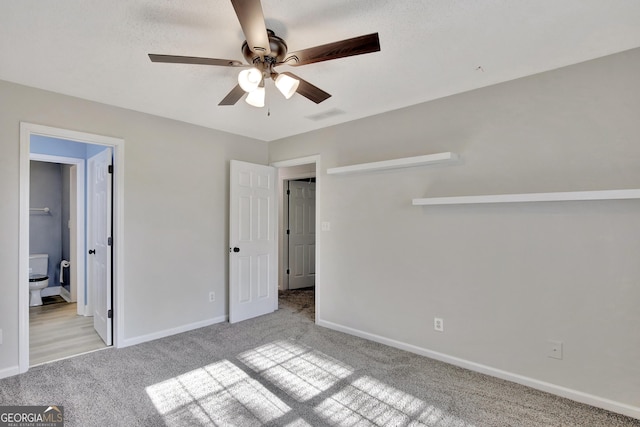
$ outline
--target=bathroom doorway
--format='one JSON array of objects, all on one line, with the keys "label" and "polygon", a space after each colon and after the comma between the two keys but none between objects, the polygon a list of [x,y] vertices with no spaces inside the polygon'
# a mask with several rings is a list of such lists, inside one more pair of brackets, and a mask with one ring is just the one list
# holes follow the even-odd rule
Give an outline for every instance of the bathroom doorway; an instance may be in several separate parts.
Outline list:
[{"label": "bathroom doorway", "polygon": [[49,258],[48,266],[49,286],[41,291],[42,298],[58,295],[67,302],[83,301],[77,308],[77,315],[84,315],[85,288],[84,284],[85,272],[84,252],[85,242],[85,161],[81,158],[42,154],[31,152],[30,157],[30,193],[29,216],[29,254],[47,254]]},{"label": "bathroom doorway", "polygon": [[[29,255],[37,252],[49,254],[49,286],[41,291],[44,304],[30,307],[24,291],[20,291],[19,324],[19,344],[20,372],[25,372],[29,366],[111,346],[115,334],[112,297],[116,294],[120,267],[113,260],[112,254],[117,258],[120,223],[112,208],[111,195],[121,200],[118,190],[123,184],[117,177],[117,158],[123,159],[123,140],[30,124],[21,123],[20,290],[28,287]],[[93,247],[97,241],[105,242],[104,250],[109,252],[98,265],[92,260],[97,248]],[[49,193],[56,193],[55,187],[38,189],[32,186],[56,181],[62,189],[59,202]],[[108,185],[99,192],[92,178],[98,176],[107,177]],[[46,226],[32,229],[33,215]],[[64,229],[68,229],[67,235],[58,242],[46,242],[65,235]],[[102,230],[109,234],[97,237],[96,230]],[[97,167],[94,160],[100,157],[104,159]],[[122,213],[121,201],[115,213]],[[96,197],[108,193],[108,198]],[[37,195],[47,195],[38,201]],[[61,228],[61,233],[51,233]]]},{"label": "bathroom doorway", "polygon": [[[31,366],[106,347],[105,343],[94,329],[87,302],[91,300],[90,280],[86,281],[85,231],[92,228],[86,226],[85,181],[85,159],[88,145],[69,141],[50,140],[36,135],[31,137],[30,172],[29,238],[29,254],[44,254],[48,260],[45,271],[33,271],[49,277],[48,286],[37,292],[41,297],[36,301],[30,296],[29,319],[29,362]],[[77,157],[65,157],[40,153],[42,150],[49,153],[64,152]]]}]

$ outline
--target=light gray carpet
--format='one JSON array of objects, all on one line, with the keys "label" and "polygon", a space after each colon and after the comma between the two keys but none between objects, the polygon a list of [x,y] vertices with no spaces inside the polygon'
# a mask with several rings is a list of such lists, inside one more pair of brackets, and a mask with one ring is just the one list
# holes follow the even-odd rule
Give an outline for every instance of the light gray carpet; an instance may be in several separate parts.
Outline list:
[{"label": "light gray carpet", "polygon": [[25,374],[0,380],[0,405],[63,405],[68,427],[115,426],[196,426],[200,425],[341,426],[380,425],[457,427],[488,426],[640,426],[640,421],[607,412],[538,391],[316,326],[310,320],[308,309],[282,298],[280,310],[272,314],[233,325],[225,323],[123,349],[109,349],[33,368]]}]

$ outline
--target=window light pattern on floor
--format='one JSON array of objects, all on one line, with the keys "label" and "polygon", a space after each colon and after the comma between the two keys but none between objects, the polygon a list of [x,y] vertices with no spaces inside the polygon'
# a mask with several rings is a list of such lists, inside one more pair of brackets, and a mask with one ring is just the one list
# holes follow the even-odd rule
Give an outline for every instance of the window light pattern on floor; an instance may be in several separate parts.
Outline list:
[{"label": "window light pattern on floor", "polygon": [[298,401],[305,401],[314,397],[338,383],[342,379],[349,377],[354,372],[351,368],[332,358],[322,353],[303,346],[286,341],[279,341],[239,354],[238,359],[258,373],[263,377]]},{"label": "window light pattern on floor", "polygon": [[475,427],[407,393],[370,376],[358,374],[352,367],[315,349],[290,341],[281,340],[238,354],[238,364],[228,360],[223,360],[145,388],[147,393],[168,427],[179,426],[259,426],[265,424],[292,427],[307,427],[318,424],[319,419],[329,426]]},{"label": "window light pattern on floor", "polygon": [[411,395],[368,376],[364,376],[357,379],[339,391],[316,407],[316,411],[332,425],[341,426],[363,425],[386,426],[409,426],[413,427],[424,426],[469,427],[465,422],[454,417],[447,419],[442,411],[434,407]]},{"label": "window light pattern on floor", "polygon": [[182,425],[226,425],[232,419],[236,425],[259,426],[280,417],[292,409],[257,381],[253,379],[231,362],[224,360],[148,387],[146,391],[160,414],[164,415],[167,426]]}]

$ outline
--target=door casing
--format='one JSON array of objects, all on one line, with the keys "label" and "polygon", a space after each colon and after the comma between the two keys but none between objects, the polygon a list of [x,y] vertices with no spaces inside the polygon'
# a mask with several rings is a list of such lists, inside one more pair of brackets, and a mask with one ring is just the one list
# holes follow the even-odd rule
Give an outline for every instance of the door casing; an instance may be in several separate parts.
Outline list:
[{"label": "door casing", "polygon": [[20,122],[20,165],[19,232],[18,317],[18,373],[25,373],[29,368],[29,313],[28,306],[29,290],[28,285],[29,245],[30,141],[32,135],[39,135],[84,143],[108,146],[113,147],[114,157],[113,180],[114,178],[113,219],[113,283],[114,307],[118,308],[114,313],[114,346],[118,347],[122,345],[124,337],[122,319],[124,319],[124,215],[124,139],[81,132],[24,122]]},{"label": "door casing", "polygon": [[[322,236],[320,228],[322,211],[321,207],[322,199],[322,182],[320,170],[321,164],[321,156],[318,154],[309,156],[280,161],[272,162],[271,165],[279,169],[310,164],[315,164],[315,171],[312,175],[306,174],[303,176],[285,176],[279,173],[278,186],[281,192],[278,207],[279,211],[284,210],[283,194],[284,184],[285,180],[315,176],[316,180],[316,242],[315,263],[316,267],[315,282],[315,322],[318,323],[321,319],[322,312],[321,297],[322,282],[321,267],[321,254]],[[285,270],[282,267],[285,261],[284,254],[284,241],[283,237],[285,228],[283,222],[280,221],[278,236],[279,236],[279,252],[280,288],[283,287]]]}]

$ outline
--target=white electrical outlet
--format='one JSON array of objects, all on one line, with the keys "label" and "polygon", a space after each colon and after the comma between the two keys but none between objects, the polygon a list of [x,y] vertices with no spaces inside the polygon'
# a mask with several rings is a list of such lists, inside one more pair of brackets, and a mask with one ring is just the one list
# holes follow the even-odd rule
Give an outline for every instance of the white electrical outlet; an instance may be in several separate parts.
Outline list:
[{"label": "white electrical outlet", "polygon": [[215,292],[210,292],[209,295],[209,302],[214,302],[215,300]]},{"label": "white electrical outlet", "polygon": [[563,343],[559,341],[555,341],[549,340],[547,343],[547,357],[552,358],[563,360]]},{"label": "white electrical outlet", "polygon": [[438,317],[434,318],[434,330],[436,331],[443,332],[444,330],[444,326],[443,319],[441,318],[436,318]]},{"label": "white electrical outlet", "polygon": [[330,231],[331,229],[331,227],[330,222],[325,221],[321,223],[321,230],[324,231]]}]

